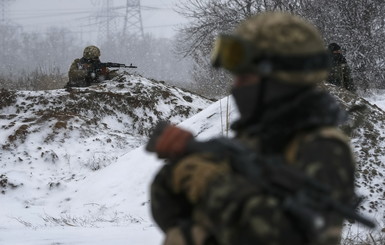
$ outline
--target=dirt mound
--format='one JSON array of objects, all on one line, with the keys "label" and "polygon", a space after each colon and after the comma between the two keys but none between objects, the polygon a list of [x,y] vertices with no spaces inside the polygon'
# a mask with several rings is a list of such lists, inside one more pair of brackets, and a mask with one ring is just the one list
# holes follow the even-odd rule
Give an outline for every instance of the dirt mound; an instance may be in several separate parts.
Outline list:
[{"label": "dirt mound", "polygon": [[358,192],[364,199],[359,208],[365,213],[368,213],[379,221],[385,218],[384,210],[385,204],[385,149],[385,112],[375,105],[370,103],[366,100],[348,91],[332,85],[326,84],[322,86],[332,93],[341,103],[342,107],[348,112],[349,116],[347,123],[341,126],[342,130],[351,137],[351,141],[357,162],[356,185]]},{"label": "dirt mound", "polygon": [[[13,177],[17,171],[24,174],[28,178],[36,177],[50,188],[60,182],[78,180],[84,178],[89,171],[94,171],[105,167],[116,161],[118,157],[145,143],[152,127],[160,120],[167,120],[177,124],[211,105],[211,101],[197,95],[163,83],[137,76],[123,74],[116,79],[98,84],[85,88],[72,88],[69,92],[63,89],[46,91],[18,91],[0,90],[0,164],[2,168],[0,172],[1,192],[22,183],[11,184],[21,176]],[[44,169],[44,173],[39,173],[36,169]]]}]

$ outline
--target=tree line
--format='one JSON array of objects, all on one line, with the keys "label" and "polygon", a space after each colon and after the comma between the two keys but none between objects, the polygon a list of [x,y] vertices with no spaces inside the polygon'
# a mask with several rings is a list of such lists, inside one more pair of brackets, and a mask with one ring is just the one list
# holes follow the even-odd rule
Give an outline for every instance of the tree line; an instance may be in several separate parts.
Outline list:
[{"label": "tree line", "polygon": [[333,42],[340,44],[351,68],[356,86],[363,90],[370,88],[385,88],[385,51],[383,44],[385,37],[385,0],[338,0],[334,1],[324,0],[219,0],[215,1],[205,0],[186,0],[179,3],[178,12],[190,20],[189,24],[180,30],[178,50],[184,55],[192,57],[194,61],[193,75],[196,82],[210,91],[214,91],[219,95],[227,93],[229,86],[229,74],[214,70],[209,66],[210,60],[210,53],[215,37],[220,33],[230,33],[239,22],[250,16],[263,11],[288,11],[299,15],[309,20],[319,29],[323,36],[326,44]]},{"label": "tree line", "polygon": [[[184,0],[179,2],[177,11],[188,19],[189,23],[180,29],[176,39],[166,39],[156,38],[147,34],[143,40],[117,33],[108,40],[95,44],[101,48],[102,55],[100,60],[138,65],[138,69],[128,71],[138,73],[146,77],[164,81],[190,89],[207,96],[219,98],[229,93],[230,75],[224,71],[217,71],[212,69],[210,63],[210,54],[214,40],[219,33],[230,33],[238,23],[246,18],[259,12],[273,10],[289,11],[300,15],[314,23],[323,35],[326,43],[336,42],[343,47],[344,53],[352,70],[354,81],[357,87],[363,90],[369,88],[385,88],[385,49],[381,46],[385,39],[385,1],[381,0],[250,0]],[[76,58],[81,57],[84,47],[96,43],[82,43],[69,29],[52,27],[44,33],[27,33],[19,26],[9,24],[0,26],[1,35],[0,40],[0,60],[0,84],[1,88],[24,89],[50,89],[61,88],[67,81],[67,71],[72,61]]]}]

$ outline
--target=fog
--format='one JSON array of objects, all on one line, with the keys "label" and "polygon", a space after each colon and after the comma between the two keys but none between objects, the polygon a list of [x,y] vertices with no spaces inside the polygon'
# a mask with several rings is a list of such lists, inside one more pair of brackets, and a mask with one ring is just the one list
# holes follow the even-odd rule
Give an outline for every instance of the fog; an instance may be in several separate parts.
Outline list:
[{"label": "fog", "polygon": [[[137,69],[128,71],[138,73],[145,77],[167,81],[174,84],[190,82],[191,62],[175,51],[175,35],[179,27],[186,21],[174,11],[174,0],[141,0],[141,6],[126,5],[137,1],[115,0],[33,0],[10,0],[0,5],[2,9],[0,46],[2,50],[0,57],[1,62],[0,67],[1,87],[6,87],[6,83],[13,83],[11,87],[27,88],[25,80],[21,82],[17,78],[24,77],[31,77],[30,73],[51,74],[65,77],[73,60],[82,56],[83,49],[89,45],[95,45],[101,48],[101,62],[116,62],[137,65]],[[20,86],[15,85],[20,82]]]}]

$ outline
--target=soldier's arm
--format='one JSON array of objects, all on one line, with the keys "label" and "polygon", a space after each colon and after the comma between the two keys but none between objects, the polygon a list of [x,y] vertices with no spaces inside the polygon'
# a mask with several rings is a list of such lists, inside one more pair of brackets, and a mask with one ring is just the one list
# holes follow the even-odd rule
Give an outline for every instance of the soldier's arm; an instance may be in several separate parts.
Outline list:
[{"label": "soldier's arm", "polygon": [[80,61],[79,59],[75,59],[71,65],[69,70],[68,75],[70,81],[78,81],[83,80],[87,77],[88,73],[87,69],[84,67],[80,66]]},{"label": "soldier's arm", "polygon": [[[345,205],[352,207],[355,196],[354,191],[354,181],[355,163],[352,152],[348,143],[341,139],[320,137],[303,145],[298,153],[298,163],[300,168],[309,176],[331,187],[331,197]],[[335,213],[324,213],[327,230],[323,233],[326,240],[330,240],[330,244],[339,240],[342,229],[343,218]]]},{"label": "soldier's arm", "polygon": [[308,176],[313,177],[317,180],[333,187],[332,193],[333,197],[343,202],[348,201],[353,196],[355,163],[352,152],[348,143],[341,139],[335,138],[330,138],[320,137],[309,142],[305,142],[298,151],[298,167],[302,169]]},{"label": "soldier's arm", "polygon": [[[211,183],[200,203],[200,208],[210,221],[211,232],[221,244],[244,244],[302,244],[305,235],[303,231],[282,209],[280,200],[274,196],[268,194],[236,174],[230,174],[225,177]],[[315,139],[300,147],[298,153],[297,167],[318,180],[333,186],[333,196],[344,201],[350,199],[353,192],[353,179],[354,167],[349,147],[334,139]],[[327,226],[331,232],[324,235],[328,242],[338,242],[342,222],[342,218],[338,218],[334,215],[327,215]]]}]

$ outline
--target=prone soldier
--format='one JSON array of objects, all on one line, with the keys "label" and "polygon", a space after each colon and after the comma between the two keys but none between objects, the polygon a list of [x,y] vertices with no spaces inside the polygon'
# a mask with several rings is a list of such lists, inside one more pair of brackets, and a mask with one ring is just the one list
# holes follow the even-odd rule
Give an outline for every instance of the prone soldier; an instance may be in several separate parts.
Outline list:
[{"label": "prone soldier", "polygon": [[123,64],[107,62],[108,63],[102,63],[99,58],[101,54],[100,49],[97,47],[92,45],[85,48],[83,52],[83,57],[79,59],[75,59],[71,65],[68,73],[69,81],[66,85],[65,88],[74,87],[86,87],[92,85],[90,84],[98,83],[105,80],[109,80],[117,76],[117,70],[111,70],[108,68],[116,68],[123,67],[134,68],[138,68],[132,65],[128,66]]}]

